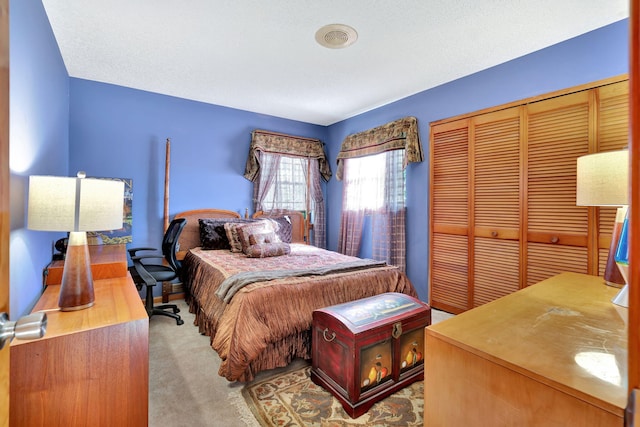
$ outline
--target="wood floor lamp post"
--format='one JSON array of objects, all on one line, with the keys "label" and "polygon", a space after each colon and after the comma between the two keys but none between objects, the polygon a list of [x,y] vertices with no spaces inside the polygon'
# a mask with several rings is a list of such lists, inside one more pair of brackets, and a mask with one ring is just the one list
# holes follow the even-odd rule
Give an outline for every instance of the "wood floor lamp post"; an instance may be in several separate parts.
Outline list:
[{"label": "wood floor lamp post", "polygon": [[169,193],[170,155],[170,138],[167,138],[166,141],[165,166],[164,189],[164,233],[168,229],[169,223]]}]

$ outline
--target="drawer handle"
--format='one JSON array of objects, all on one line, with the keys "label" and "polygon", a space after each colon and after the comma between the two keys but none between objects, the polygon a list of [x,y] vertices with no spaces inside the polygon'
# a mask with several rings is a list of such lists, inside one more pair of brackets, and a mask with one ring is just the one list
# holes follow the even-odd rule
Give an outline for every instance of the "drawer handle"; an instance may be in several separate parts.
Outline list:
[{"label": "drawer handle", "polygon": [[330,338],[327,337],[328,328],[325,328],[323,332],[323,339],[324,337],[325,341],[330,342],[334,340],[336,336],[335,332],[332,332]]},{"label": "drawer handle", "polygon": [[555,236],[554,236],[550,239],[551,243],[555,243],[554,244],[559,242],[559,237]]},{"label": "drawer handle", "polygon": [[492,231],[491,234],[492,237],[496,237],[498,236],[498,232],[496,231]]}]

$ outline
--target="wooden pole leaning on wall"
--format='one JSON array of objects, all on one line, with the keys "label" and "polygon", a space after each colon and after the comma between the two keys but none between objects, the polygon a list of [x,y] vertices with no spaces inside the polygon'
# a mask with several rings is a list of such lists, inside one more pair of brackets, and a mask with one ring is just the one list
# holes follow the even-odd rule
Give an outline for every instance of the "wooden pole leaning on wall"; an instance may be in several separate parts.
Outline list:
[{"label": "wooden pole leaning on wall", "polygon": [[169,224],[169,191],[170,157],[170,138],[167,138],[166,141],[165,169],[164,192],[164,232],[166,232],[168,228]]},{"label": "wooden pole leaning on wall", "polygon": [[310,222],[311,209],[310,211],[311,205],[310,201],[311,199],[310,191],[311,193],[311,158],[307,158],[307,165],[306,188],[305,213],[304,224],[304,239],[306,244],[311,244],[310,240],[311,220]]}]

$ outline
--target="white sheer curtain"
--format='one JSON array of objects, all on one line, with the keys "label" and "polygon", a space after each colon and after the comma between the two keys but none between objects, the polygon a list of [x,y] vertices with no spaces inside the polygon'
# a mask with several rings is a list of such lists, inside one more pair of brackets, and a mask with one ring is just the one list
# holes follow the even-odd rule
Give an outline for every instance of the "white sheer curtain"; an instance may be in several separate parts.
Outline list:
[{"label": "white sheer curtain", "polygon": [[[254,183],[254,193],[255,209],[256,211],[263,210],[270,210],[275,201],[273,196],[274,191],[272,189],[277,181],[280,161],[281,156],[258,152],[261,166],[259,177]],[[266,200],[268,195],[271,195],[270,200]]]},{"label": "white sheer curtain", "polygon": [[314,227],[312,244],[319,247],[326,248],[326,238],[324,218],[324,203],[322,189],[320,183],[320,175],[318,161],[314,159],[290,156],[264,152],[256,152],[259,157],[260,169],[258,176],[254,183],[254,189],[255,211],[293,210],[306,212],[312,216]]},{"label": "white sheer curtain", "polygon": [[375,260],[385,260],[388,264],[398,266],[402,271],[406,271],[406,237],[405,232],[406,216],[406,189],[405,170],[402,164],[402,160],[404,156],[403,150],[395,150],[386,153],[384,188],[384,205],[372,215],[372,243],[373,247],[372,255]]},{"label": "white sheer curtain", "polygon": [[270,211],[276,209],[307,210],[307,166],[308,160],[303,158],[286,156],[270,153],[260,153],[261,168],[260,177],[257,183],[258,189],[256,210]]},{"label": "white sheer curtain", "polygon": [[342,253],[356,257],[360,251],[365,215],[370,215],[372,226],[372,255],[374,259],[386,261],[389,265],[397,265],[403,272],[406,266],[405,255],[405,175],[403,166],[404,150],[400,149],[356,158],[344,159],[344,173],[343,204],[338,249]]},{"label": "white sheer curtain", "polygon": [[313,234],[312,244],[317,247],[326,248],[326,231],[325,210],[322,187],[321,186],[321,174],[319,164],[316,160],[311,160],[308,164],[310,168],[309,175],[311,179],[309,186],[309,192],[310,206],[312,214],[312,221],[313,227],[312,236]]}]

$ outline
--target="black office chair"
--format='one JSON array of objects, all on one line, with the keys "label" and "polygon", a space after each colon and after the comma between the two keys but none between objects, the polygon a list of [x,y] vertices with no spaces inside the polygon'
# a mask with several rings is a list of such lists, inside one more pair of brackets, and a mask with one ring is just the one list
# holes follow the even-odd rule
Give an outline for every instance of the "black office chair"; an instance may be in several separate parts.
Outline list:
[{"label": "black office chair", "polygon": [[[180,277],[181,269],[181,262],[177,260],[176,255],[178,248],[178,239],[186,223],[186,219],[180,218],[172,220],[164,236],[162,244],[162,255],[156,254],[149,254],[137,255],[141,251],[157,251],[157,248],[132,248],[128,250],[133,264],[129,269],[135,284],[140,291],[146,285],[146,290],[145,307],[149,317],[156,315],[163,315],[175,318],[178,325],[182,325],[184,322],[178,314],[180,310],[175,304],[167,304],[156,306],[153,303],[153,288],[159,282],[171,282]],[[168,265],[142,262],[144,260],[153,258],[157,259],[160,258],[166,260]]]}]

